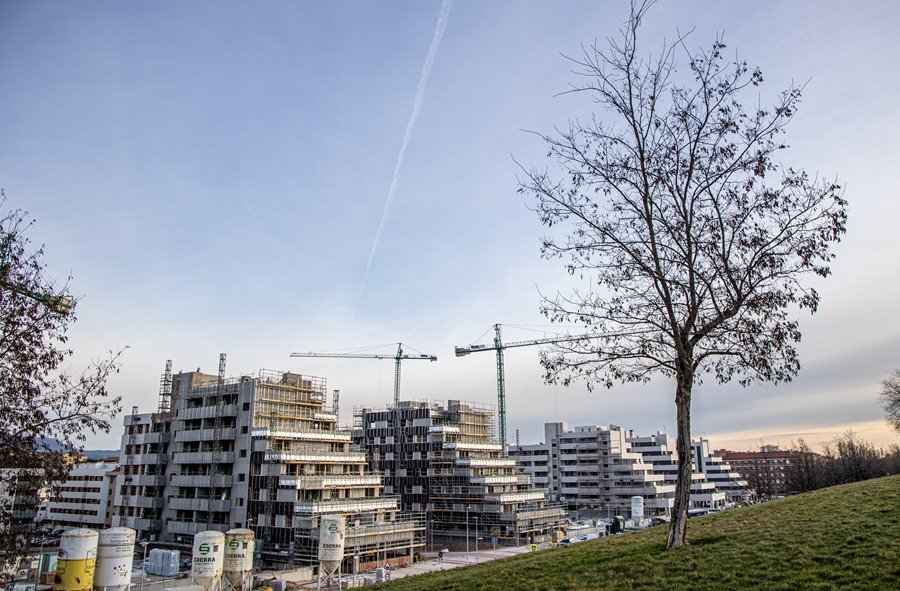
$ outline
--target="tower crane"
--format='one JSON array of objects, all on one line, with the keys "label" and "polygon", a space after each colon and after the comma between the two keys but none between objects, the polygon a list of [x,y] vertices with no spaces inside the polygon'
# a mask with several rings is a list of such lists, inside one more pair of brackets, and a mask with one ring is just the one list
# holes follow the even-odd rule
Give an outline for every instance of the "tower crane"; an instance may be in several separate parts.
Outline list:
[{"label": "tower crane", "polygon": [[506,411],[506,404],[504,358],[504,350],[509,348],[549,344],[573,341],[589,338],[596,338],[596,335],[569,335],[503,343],[501,335],[501,324],[494,324],[495,335],[493,345],[480,344],[463,347],[455,347],[455,356],[460,357],[479,352],[488,351],[496,351],[497,375],[499,435],[503,455],[507,456]]},{"label": "tower crane", "polygon": [[401,360],[421,360],[436,361],[437,357],[433,355],[423,354],[414,355],[404,354],[402,343],[398,343],[396,354],[356,353],[343,353],[315,352],[291,353],[289,357],[316,358],[346,358],[369,359],[395,359],[394,392],[394,401],[395,405],[399,402],[401,367]]}]

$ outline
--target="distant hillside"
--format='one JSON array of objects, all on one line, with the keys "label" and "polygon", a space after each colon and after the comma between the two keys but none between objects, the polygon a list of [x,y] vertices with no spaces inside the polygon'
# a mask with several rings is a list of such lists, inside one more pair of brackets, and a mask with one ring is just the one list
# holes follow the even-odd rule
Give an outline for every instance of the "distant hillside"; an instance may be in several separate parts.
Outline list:
[{"label": "distant hillside", "polygon": [[377,587],[387,589],[468,590],[472,589],[513,590],[651,589],[666,590],[770,589],[775,590],[817,589],[900,589],[900,475],[833,487],[762,504],[690,520],[688,532],[690,547],[666,552],[664,526],[467,567],[402,579]]},{"label": "distant hillside", "polygon": [[[100,460],[114,456],[118,457],[119,449],[109,450],[88,450],[86,449],[81,452],[88,460]],[[41,446],[52,451],[67,451],[71,449],[65,446],[57,440],[52,438],[39,438],[37,443]]]}]

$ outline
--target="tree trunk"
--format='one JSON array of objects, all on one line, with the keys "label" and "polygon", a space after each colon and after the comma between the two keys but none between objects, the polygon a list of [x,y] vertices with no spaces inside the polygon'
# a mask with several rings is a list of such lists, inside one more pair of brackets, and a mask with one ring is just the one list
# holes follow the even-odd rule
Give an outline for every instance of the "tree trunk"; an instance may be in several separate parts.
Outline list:
[{"label": "tree trunk", "polygon": [[[688,545],[686,538],[688,511],[690,504],[690,492],[693,470],[693,461],[691,441],[690,405],[693,380],[693,373],[691,369],[683,369],[676,377],[676,421],[677,425],[676,440],[676,448],[678,459],[678,475],[676,484],[674,504],[667,540],[667,550]],[[689,368],[691,364],[684,364]]]}]

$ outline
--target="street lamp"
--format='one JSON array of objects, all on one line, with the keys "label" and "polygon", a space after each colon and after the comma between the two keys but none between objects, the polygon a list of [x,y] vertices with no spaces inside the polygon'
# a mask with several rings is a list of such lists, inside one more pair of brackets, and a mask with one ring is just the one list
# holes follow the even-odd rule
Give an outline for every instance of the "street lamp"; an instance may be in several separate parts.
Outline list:
[{"label": "street lamp", "polygon": [[46,538],[42,533],[41,538],[41,542],[39,558],[38,562],[37,575],[37,579],[36,584],[38,585],[42,584],[40,578],[44,560],[44,550]]},{"label": "street lamp", "polygon": [[466,561],[468,562],[470,561],[469,550],[469,515],[470,505],[466,505]]},{"label": "street lamp", "polygon": [[143,548],[143,558],[141,566],[141,576],[139,588],[142,591],[143,589],[144,581],[146,573],[147,549],[152,543],[148,541],[141,541],[140,544]]},{"label": "street lamp", "polygon": [[478,519],[476,515],[475,520],[475,545],[476,561],[477,564],[479,560],[479,546],[478,542],[480,538],[479,539],[478,524]]}]

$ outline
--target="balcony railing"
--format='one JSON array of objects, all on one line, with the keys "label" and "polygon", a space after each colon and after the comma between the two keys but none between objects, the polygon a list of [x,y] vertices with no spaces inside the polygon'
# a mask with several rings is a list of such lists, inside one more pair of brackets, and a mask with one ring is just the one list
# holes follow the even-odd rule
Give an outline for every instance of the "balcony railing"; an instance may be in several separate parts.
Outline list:
[{"label": "balcony railing", "polygon": [[[214,441],[216,438],[216,429],[209,428],[203,429],[181,430],[176,433],[175,441],[182,442],[207,441]],[[233,427],[219,429],[219,440],[234,440],[236,437],[236,429]]]},{"label": "balcony railing", "polygon": [[367,475],[318,475],[282,476],[279,481],[280,486],[293,487],[300,489],[316,489],[350,487],[367,486],[381,486],[382,483],[381,476],[377,474],[371,474]]},{"label": "balcony railing", "polygon": [[371,498],[327,500],[317,501],[303,501],[295,503],[294,512],[299,515],[312,515],[334,513],[350,513],[397,509],[398,502],[396,497],[373,497]]}]

